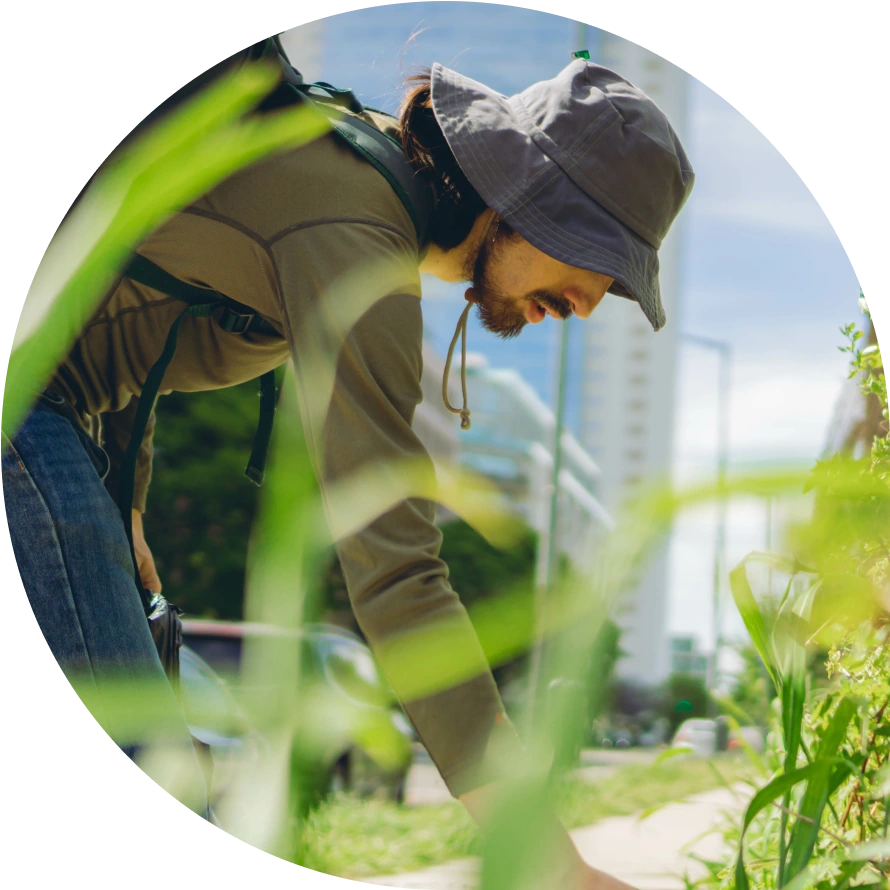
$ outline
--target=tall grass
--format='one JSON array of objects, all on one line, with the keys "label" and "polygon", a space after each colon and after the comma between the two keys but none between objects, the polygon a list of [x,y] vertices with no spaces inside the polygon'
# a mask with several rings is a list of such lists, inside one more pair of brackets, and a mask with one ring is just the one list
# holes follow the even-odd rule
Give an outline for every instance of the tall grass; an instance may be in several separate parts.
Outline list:
[{"label": "tall grass", "polygon": [[[831,498],[811,524],[797,530],[799,549],[809,564],[788,563],[789,584],[773,619],[758,602],[746,575],[750,560],[732,574],[732,590],[752,638],[780,692],[780,764],[747,808],[742,833],[750,836],[767,815],[778,813],[774,877],[757,885],[802,888],[827,837],[838,835],[837,872],[848,881],[862,870],[880,874],[884,847],[861,846],[886,840],[886,794],[886,738],[882,710],[843,684],[826,692],[814,690],[809,657],[814,640],[841,648],[854,626],[870,623],[879,611],[878,585],[850,561],[858,539],[878,540],[890,506],[890,489],[881,473],[863,473],[861,464],[837,462],[831,467]],[[48,309],[41,322],[14,348],[6,383],[2,422],[9,436],[134,247],[154,226],[232,171],[270,151],[296,145],[322,132],[328,124],[303,109],[247,121],[242,116],[272,84],[272,74],[258,67],[246,70],[225,88],[209,92],[144,139],[99,180],[59,235],[59,246],[73,230],[82,244],[74,253],[51,248],[35,281],[34,299],[43,293]],[[440,467],[438,482],[426,468],[408,464],[367,469],[320,496],[306,430],[318,427],[331,396],[338,348],[367,307],[377,270],[367,270],[361,281],[347,281],[306,324],[319,332],[314,346],[299,357],[298,377],[314,381],[298,405],[293,376],[285,381],[267,484],[251,540],[245,617],[296,632],[312,614],[323,549],[334,539],[353,532],[404,498],[432,498],[447,504],[496,542],[509,545],[514,525],[490,485],[455,468]],[[259,637],[245,651],[245,669],[250,687],[275,689],[274,697],[249,702],[250,716],[269,744],[264,757],[242,775],[220,814],[232,834],[286,859],[302,861],[301,835],[314,780],[336,742],[347,737],[386,766],[404,761],[405,742],[386,722],[342,706],[307,681],[297,648]],[[582,688],[596,681],[587,667],[603,622],[673,518],[684,509],[718,498],[797,495],[812,481],[806,472],[776,470],[736,476],[721,486],[702,485],[679,492],[663,488],[639,496],[600,545],[589,573],[564,577],[550,592],[544,628],[535,627],[533,603],[514,593],[478,604],[470,613],[484,656],[492,666],[508,661],[543,638],[547,643],[542,689],[555,680]],[[496,750],[490,759],[504,782],[485,829],[482,890],[518,890],[542,881],[554,856],[552,824],[545,814],[553,809],[565,764],[552,758],[581,732],[581,712],[568,695],[553,699],[546,720],[536,720],[524,740],[525,750],[505,769]],[[433,621],[420,630],[400,634],[375,652],[384,672],[404,700],[436,694],[479,673],[479,649],[461,625]],[[731,879],[742,889],[751,885],[742,841]],[[831,836],[823,825],[826,809],[836,824]],[[842,813],[837,806],[839,792],[852,802]],[[846,839],[859,830],[860,845]],[[883,819],[883,835],[871,830]]]}]

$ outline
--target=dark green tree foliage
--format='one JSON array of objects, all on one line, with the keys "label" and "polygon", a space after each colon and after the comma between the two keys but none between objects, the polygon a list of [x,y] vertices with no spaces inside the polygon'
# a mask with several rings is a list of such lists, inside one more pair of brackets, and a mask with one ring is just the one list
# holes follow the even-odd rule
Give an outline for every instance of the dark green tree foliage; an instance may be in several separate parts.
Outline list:
[{"label": "dark green tree foliage", "polygon": [[755,726],[768,727],[771,719],[771,703],[778,693],[774,683],[766,670],[755,646],[747,639],[736,651],[742,660],[742,665],[734,680],[730,699],[746,716]]},{"label": "dark green tree foliage", "polygon": [[671,736],[684,720],[690,718],[707,716],[709,707],[709,695],[704,680],[694,675],[675,673],[669,677],[665,687],[664,704],[664,715],[670,722]]},{"label": "dark green tree foliage", "polygon": [[247,544],[260,490],[243,475],[252,445],[258,417],[258,384],[253,381],[234,387],[204,393],[173,393],[158,400],[153,479],[145,516],[146,538],[154,554],[166,595],[190,615],[241,620]]}]

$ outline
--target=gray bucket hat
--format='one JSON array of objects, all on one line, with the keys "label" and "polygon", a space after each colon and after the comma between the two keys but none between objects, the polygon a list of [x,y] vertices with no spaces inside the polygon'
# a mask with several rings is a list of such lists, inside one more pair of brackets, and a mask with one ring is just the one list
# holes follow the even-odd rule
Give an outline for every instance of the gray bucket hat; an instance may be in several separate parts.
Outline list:
[{"label": "gray bucket hat", "polygon": [[659,290],[657,250],[691,191],[695,176],[683,147],[664,114],[648,96],[611,70],[578,58],[551,80],[539,82],[508,98],[437,63],[432,66],[432,103],[435,116],[462,170],[483,200],[531,244],[554,259],[615,278],[611,292],[637,301],[656,331],[666,323]]}]

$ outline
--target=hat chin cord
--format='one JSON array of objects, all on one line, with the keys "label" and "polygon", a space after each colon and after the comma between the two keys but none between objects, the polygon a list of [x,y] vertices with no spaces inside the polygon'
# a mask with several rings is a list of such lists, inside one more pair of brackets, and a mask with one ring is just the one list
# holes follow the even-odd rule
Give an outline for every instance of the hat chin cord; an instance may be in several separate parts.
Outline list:
[{"label": "hat chin cord", "polygon": [[[456,327],[455,332],[447,352],[442,384],[442,397],[444,405],[449,412],[461,416],[461,430],[467,430],[471,429],[470,412],[468,405],[466,370],[466,332],[469,313],[474,303],[469,301],[461,314]],[[448,395],[448,383],[453,356],[458,338],[461,337],[461,385],[463,406],[459,409],[451,405]],[[500,220],[497,213],[492,212],[479,240],[480,251],[495,221],[499,224]]]}]

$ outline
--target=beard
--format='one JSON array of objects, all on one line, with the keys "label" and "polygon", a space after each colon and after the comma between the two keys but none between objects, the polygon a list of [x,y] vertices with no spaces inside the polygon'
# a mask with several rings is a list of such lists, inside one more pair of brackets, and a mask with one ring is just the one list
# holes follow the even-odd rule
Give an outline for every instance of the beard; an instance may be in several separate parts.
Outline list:
[{"label": "beard", "polygon": [[493,267],[509,241],[519,236],[505,221],[499,221],[493,237],[483,239],[467,279],[472,281],[472,294],[477,306],[477,315],[484,328],[502,339],[512,339],[519,335],[528,323],[522,307],[524,303],[533,302],[543,307],[550,307],[561,319],[567,319],[572,313],[571,303],[562,296],[545,290],[535,291],[521,298],[512,297],[498,290],[493,281]]}]

